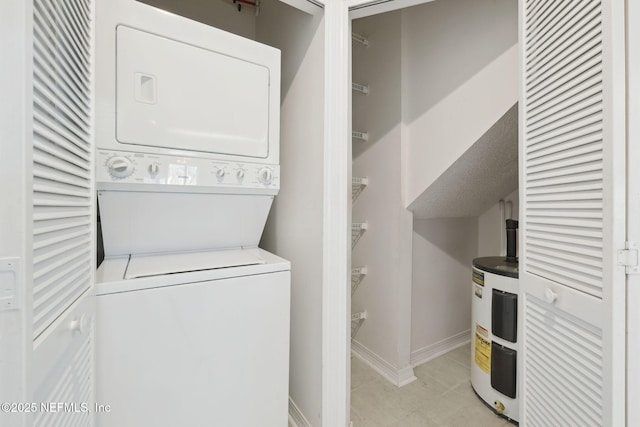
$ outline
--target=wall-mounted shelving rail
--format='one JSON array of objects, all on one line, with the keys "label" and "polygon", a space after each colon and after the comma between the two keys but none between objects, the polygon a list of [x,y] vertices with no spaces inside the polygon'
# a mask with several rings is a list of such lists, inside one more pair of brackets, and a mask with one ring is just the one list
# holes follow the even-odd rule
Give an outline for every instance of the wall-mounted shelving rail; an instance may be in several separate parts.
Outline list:
[{"label": "wall-mounted shelving rail", "polygon": [[370,46],[369,45],[369,39],[364,36],[352,32],[352,40],[366,47]]}]

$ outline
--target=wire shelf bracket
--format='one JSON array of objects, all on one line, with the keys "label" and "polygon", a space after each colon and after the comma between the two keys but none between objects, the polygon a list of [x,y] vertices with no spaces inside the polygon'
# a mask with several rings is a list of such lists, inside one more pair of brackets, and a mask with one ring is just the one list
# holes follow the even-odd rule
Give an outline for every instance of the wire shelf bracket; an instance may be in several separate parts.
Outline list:
[{"label": "wire shelf bracket", "polygon": [[364,233],[368,228],[368,223],[366,222],[363,222],[359,223],[352,223],[351,229],[352,235],[352,249],[353,249]]},{"label": "wire shelf bracket", "polygon": [[351,315],[351,321],[353,322],[361,320],[366,320],[367,316],[366,310],[361,312],[353,313]]},{"label": "wire shelf bracket", "polygon": [[356,33],[353,33],[352,31],[352,40],[367,47],[369,46],[369,42],[368,38],[365,37]]},{"label": "wire shelf bracket", "polygon": [[355,201],[365,187],[367,187],[369,183],[369,179],[366,177],[353,177],[352,180],[352,201]]},{"label": "wire shelf bracket", "polygon": [[367,274],[367,266],[352,268],[351,273],[351,293],[353,297],[358,287],[363,280]]},{"label": "wire shelf bracket", "polygon": [[356,83],[352,83],[352,90],[367,95],[369,94],[369,86],[367,85],[360,84]]},{"label": "wire shelf bracket", "polygon": [[352,313],[351,318],[352,325],[351,328],[351,338],[354,338],[357,333],[367,317],[367,315],[366,311],[361,311],[363,312]]},{"label": "wire shelf bracket", "polygon": [[366,132],[352,131],[352,138],[361,140],[366,141],[368,141],[369,137],[368,133]]}]

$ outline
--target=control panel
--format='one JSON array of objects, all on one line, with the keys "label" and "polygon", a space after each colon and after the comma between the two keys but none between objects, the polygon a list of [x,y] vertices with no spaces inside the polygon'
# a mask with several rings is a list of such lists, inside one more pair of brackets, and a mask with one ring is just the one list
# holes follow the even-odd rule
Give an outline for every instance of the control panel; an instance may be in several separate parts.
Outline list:
[{"label": "control panel", "polygon": [[99,188],[102,184],[126,184],[211,187],[233,189],[261,189],[278,190],[280,185],[279,176],[279,165],[270,165],[249,163],[221,161],[209,159],[183,157],[114,151],[98,150],[97,155],[97,179]]}]

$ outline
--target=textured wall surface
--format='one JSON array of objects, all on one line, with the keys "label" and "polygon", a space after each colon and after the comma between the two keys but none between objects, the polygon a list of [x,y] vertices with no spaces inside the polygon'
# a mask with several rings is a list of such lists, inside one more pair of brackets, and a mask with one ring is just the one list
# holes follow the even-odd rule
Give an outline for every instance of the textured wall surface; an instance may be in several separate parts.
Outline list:
[{"label": "textured wall surface", "polygon": [[[501,221],[501,216],[499,203],[496,203],[478,217],[478,257],[506,255],[506,238],[505,223]],[[501,198],[506,202],[511,202],[512,206],[512,213],[511,218],[519,220],[519,192],[517,190]]]},{"label": "textured wall surface", "polygon": [[517,104],[512,107],[494,124],[420,195],[408,208],[413,211],[415,218],[424,219],[431,218],[464,217],[478,216],[494,204],[499,196],[510,193],[518,188],[518,111]]}]

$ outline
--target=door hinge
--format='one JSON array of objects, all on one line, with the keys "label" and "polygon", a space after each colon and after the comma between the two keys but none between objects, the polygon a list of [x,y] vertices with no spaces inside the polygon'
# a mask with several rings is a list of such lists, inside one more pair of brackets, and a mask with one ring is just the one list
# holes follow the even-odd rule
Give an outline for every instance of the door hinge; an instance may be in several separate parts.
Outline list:
[{"label": "door hinge", "polygon": [[619,250],[617,252],[617,264],[620,266],[624,266],[627,274],[640,274],[640,265],[639,258],[640,242],[629,242],[629,241],[625,243],[625,249]]},{"label": "door hinge", "polygon": [[20,295],[19,283],[18,276],[19,272],[20,258],[15,257],[13,258],[0,258],[0,311],[15,310],[20,309],[18,296]]}]

